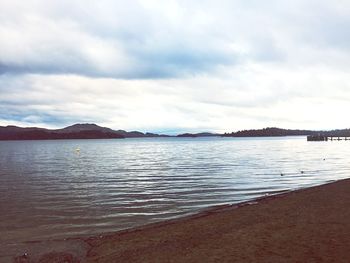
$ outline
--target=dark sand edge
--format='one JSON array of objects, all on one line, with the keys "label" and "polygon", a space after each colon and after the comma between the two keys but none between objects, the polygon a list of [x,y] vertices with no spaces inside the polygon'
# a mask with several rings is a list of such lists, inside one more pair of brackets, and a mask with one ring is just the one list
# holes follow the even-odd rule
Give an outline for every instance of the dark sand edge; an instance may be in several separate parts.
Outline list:
[{"label": "dark sand edge", "polygon": [[[215,225],[215,217],[220,217],[224,214],[235,212],[236,217],[244,207],[253,207],[252,213],[264,204],[276,200],[282,201],[286,197],[290,197],[300,193],[313,192],[334,186],[340,186],[344,184],[350,184],[350,179],[344,179],[342,180],[337,180],[320,185],[288,191],[281,193],[263,196],[247,201],[235,204],[229,204],[210,207],[197,213],[176,218],[148,224],[132,228],[90,237],[84,237],[68,238],[64,240],[36,241],[26,243],[33,244],[38,248],[33,252],[37,255],[31,257],[31,251],[29,250],[27,255],[17,257],[14,262],[49,262],[55,258],[61,257],[68,262],[108,262],[112,259],[109,257],[122,259],[113,254],[113,246],[115,242],[121,242],[125,239],[128,242],[138,242],[139,238],[145,234],[145,238],[152,237],[152,235],[160,230],[165,231],[169,234],[172,231],[178,231],[183,225],[196,223],[196,222],[209,220],[209,223]],[[171,260],[171,254],[169,257],[165,257],[166,261],[179,262],[175,260]],[[136,251],[142,256],[142,251],[139,252],[136,245],[132,253]],[[168,242],[172,239],[163,237],[164,241]],[[121,254],[124,255],[129,250],[129,248]],[[103,250],[103,246],[107,246],[108,249]],[[42,259],[50,260],[48,261],[39,261]],[[123,262],[118,260],[110,262]],[[50,253],[55,250],[58,253]],[[96,253],[96,248],[100,249]],[[66,256],[71,254],[71,257]],[[187,261],[190,262],[197,262],[195,261]],[[226,217],[231,215],[225,215]],[[148,262],[146,259],[144,262]],[[206,231],[206,229],[201,230]]]}]

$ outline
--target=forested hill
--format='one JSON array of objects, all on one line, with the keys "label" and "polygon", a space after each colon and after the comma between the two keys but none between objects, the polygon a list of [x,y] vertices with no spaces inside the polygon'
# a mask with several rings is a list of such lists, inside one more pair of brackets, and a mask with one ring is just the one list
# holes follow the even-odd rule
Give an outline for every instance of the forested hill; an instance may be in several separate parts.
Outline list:
[{"label": "forested hill", "polygon": [[109,128],[99,126],[95,124],[74,124],[74,125],[66,127],[62,129],[47,129],[34,127],[30,128],[23,128],[15,126],[8,126],[4,127],[0,126],[0,140],[36,140],[59,139],[120,139],[124,138],[147,137],[154,137],[165,136],[151,133],[145,133],[134,131],[129,132],[122,130],[118,130],[116,131]]},{"label": "forested hill", "polygon": [[350,129],[335,130],[327,131],[323,131],[303,130],[285,129],[277,128],[271,127],[273,128],[268,128],[252,130],[244,130],[236,132],[229,133],[225,133],[221,136],[226,137],[255,137],[276,136],[302,136],[313,135],[336,136],[350,136]]}]

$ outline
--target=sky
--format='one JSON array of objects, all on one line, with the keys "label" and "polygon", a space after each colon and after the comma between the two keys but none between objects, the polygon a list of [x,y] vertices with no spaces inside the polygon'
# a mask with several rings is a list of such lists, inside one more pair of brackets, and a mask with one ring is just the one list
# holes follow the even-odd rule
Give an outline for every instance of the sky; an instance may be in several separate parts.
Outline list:
[{"label": "sky", "polygon": [[347,116],[350,111],[350,1],[344,0],[271,0],[267,1],[255,0],[141,0],[137,1],[101,0],[97,1],[87,0],[0,0],[0,126],[13,125],[58,128],[77,123],[92,123],[116,129],[170,133],[208,131],[217,132],[228,132],[246,129],[269,127],[316,129],[350,128],[350,120]]}]

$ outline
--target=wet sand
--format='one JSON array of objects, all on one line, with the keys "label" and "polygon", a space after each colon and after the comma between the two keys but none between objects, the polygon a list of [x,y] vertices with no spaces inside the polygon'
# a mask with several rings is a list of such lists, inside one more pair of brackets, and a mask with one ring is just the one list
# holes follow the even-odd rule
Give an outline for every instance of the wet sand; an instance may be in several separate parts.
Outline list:
[{"label": "wet sand", "polygon": [[[71,239],[64,241],[53,241],[49,244],[36,244],[37,250],[34,254],[29,248],[26,255],[17,258],[13,262],[144,262],[292,262],[350,262],[350,179],[344,180],[324,185],[273,196],[261,198],[257,200],[236,205],[213,208],[196,215],[101,236],[84,239]],[[45,248],[40,254],[40,246]]]}]

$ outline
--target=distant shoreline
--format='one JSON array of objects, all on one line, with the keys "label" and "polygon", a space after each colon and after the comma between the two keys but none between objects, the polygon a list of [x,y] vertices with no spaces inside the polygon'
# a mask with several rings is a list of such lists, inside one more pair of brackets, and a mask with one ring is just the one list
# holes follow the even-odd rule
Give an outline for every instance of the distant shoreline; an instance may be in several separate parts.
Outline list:
[{"label": "distant shoreline", "polygon": [[191,133],[184,133],[176,135],[170,135],[145,132],[147,133],[136,131],[114,130],[94,124],[86,124],[76,124],[60,129],[49,129],[33,127],[29,128],[25,128],[14,126],[0,126],[0,140],[49,140],[72,139],[112,139],[135,138],[174,137],[188,137],[192,138],[201,137],[266,137],[293,136],[307,136],[311,135],[318,136],[341,137],[350,136],[350,129],[326,131],[299,130],[285,129],[271,127],[262,129],[246,130],[228,133],[213,133],[209,132]]},{"label": "distant shoreline", "polygon": [[0,139],[0,143],[2,141],[49,141],[80,140],[114,140],[135,139],[152,139],[163,138],[182,139],[186,139],[213,138],[234,138],[238,139],[243,138],[273,138],[294,137],[306,137],[306,135],[289,135],[277,136],[279,135],[273,136],[225,136],[218,135],[214,136],[198,136],[200,137],[192,136],[171,136],[161,137],[163,136],[155,137],[140,137],[118,138],[59,138],[53,139],[55,138],[37,139]]}]

